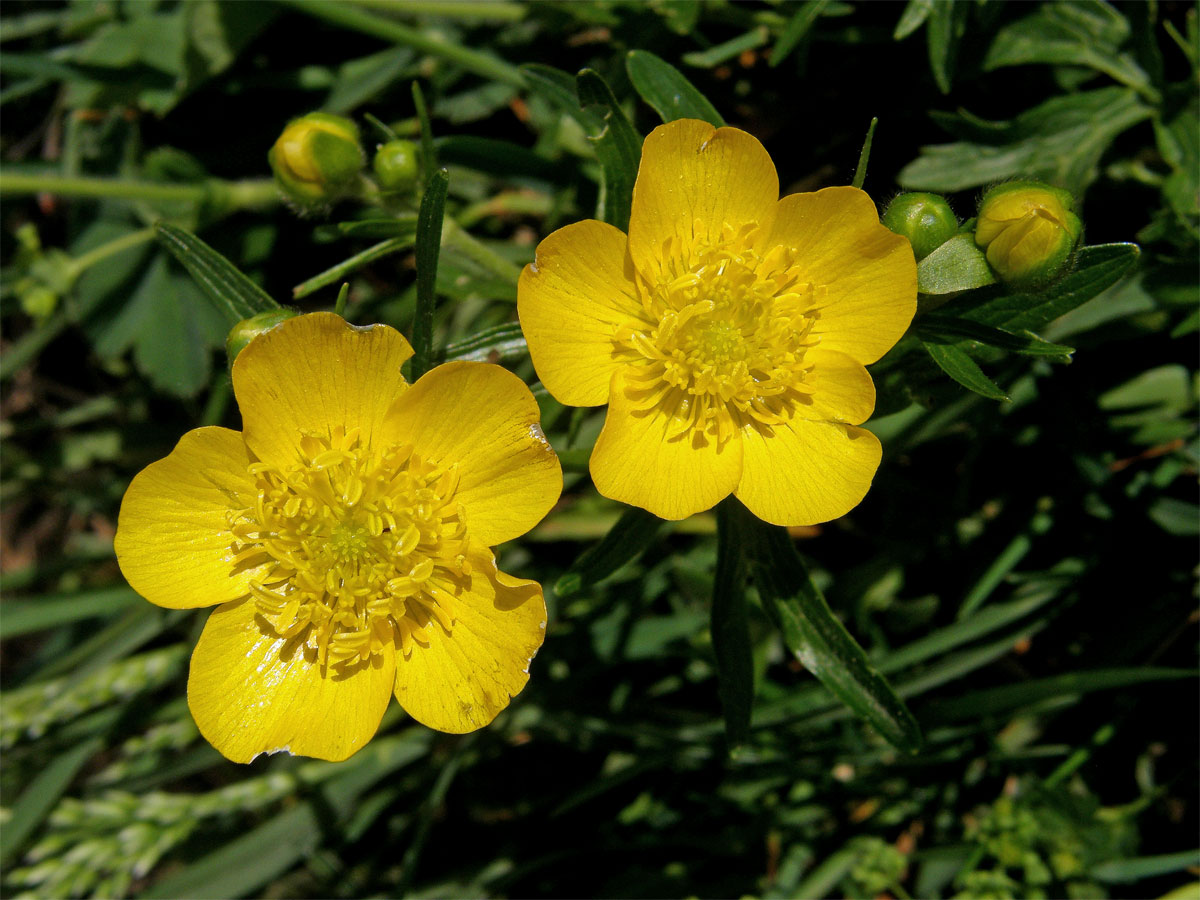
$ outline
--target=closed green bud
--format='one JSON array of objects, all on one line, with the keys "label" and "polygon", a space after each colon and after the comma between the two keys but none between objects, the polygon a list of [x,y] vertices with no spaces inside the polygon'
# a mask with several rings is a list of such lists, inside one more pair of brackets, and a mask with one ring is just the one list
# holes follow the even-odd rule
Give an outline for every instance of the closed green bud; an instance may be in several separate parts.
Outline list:
[{"label": "closed green bud", "polygon": [[1038,288],[1053,282],[1066,270],[1082,231],[1082,223],[1072,211],[1074,199],[1069,192],[1037,182],[1013,182],[993,188],[983,198],[980,204],[975,233],[976,245],[985,250],[988,262],[1001,280],[1016,288]]},{"label": "closed green bud", "polygon": [[364,157],[357,126],[348,119],[315,111],[290,122],[268,153],[268,157],[277,182],[287,195],[303,205],[317,205],[337,199],[354,187],[364,164]]},{"label": "closed green bud", "polygon": [[921,260],[952,237],[957,231],[959,223],[945,198],[936,194],[915,192],[899,194],[888,206],[881,219],[882,224],[893,232],[905,237],[910,241],[916,260]]},{"label": "closed green bud", "polygon": [[255,338],[298,314],[294,310],[279,308],[257,314],[236,324],[229,332],[226,341],[228,363],[231,368],[238,354]]},{"label": "closed green bud", "polygon": [[379,146],[373,160],[373,168],[381,188],[388,192],[409,191],[416,182],[418,175],[417,147],[413,142],[405,140],[394,140]]}]

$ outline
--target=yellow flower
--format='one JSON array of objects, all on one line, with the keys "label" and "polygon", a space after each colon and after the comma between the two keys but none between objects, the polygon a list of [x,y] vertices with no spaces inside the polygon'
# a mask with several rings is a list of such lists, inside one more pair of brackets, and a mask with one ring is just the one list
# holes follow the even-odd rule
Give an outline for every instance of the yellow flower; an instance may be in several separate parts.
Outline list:
[{"label": "yellow flower", "polygon": [[530,661],[543,641],[547,614],[540,585],[499,572],[489,546],[517,537],[535,525],[558,499],[562,483],[559,462],[538,428],[538,406],[520,379],[495,365],[455,362],[436,368],[409,387],[400,366],[413,352],[403,337],[389,327],[353,328],[331,313],[317,313],[287,320],[252,341],[237,358],[232,373],[245,431],[206,426],[187,433],[170,455],[141,471],[124,496],[115,543],[121,569],[133,588],[158,606],[181,609],[219,605],[208,620],[191,660],[187,700],[200,731],[225,756],[240,763],[277,750],[332,760],[345,759],[371,739],[393,694],[412,717],[434,729],[460,734],[487,725],[527,683]]},{"label": "yellow flower", "polygon": [[860,425],[874,411],[874,386],[863,364],[875,362],[903,335],[916,309],[916,267],[908,241],[880,225],[874,204],[862,190],[837,187],[779,198],[777,171],[761,143],[741,130],[684,119],[656,128],[646,139],[633,196],[629,235],[593,219],[566,226],[544,239],[520,279],[517,309],[535,367],[548,391],[566,405],[610,405],[589,465],[599,493],[672,520],[709,508],[732,492],[758,517],[778,525],[809,525],[840,517],[864,498],[881,458],[880,443]]}]

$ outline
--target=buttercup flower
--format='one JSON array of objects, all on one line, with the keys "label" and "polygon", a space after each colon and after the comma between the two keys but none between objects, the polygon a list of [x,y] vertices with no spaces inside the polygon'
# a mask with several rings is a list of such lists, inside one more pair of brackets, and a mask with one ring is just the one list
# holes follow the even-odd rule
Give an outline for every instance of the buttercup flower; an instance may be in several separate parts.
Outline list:
[{"label": "buttercup flower", "polygon": [[459,734],[487,725],[527,683],[530,661],[543,641],[547,613],[539,585],[499,572],[489,546],[517,537],[537,523],[557,500],[562,486],[560,464],[538,428],[538,406],[520,379],[495,365],[457,362],[437,367],[409,387],[400,368],[413,351],[402,336],[389,327],[354,328],[329,312],[291,318],[256,338],[238,356],[231,372],[245,431],[206,426],[187,433],[170,455],[141,471],[124,496],[115,543],[120,567],[131,585],[151,602],[170,609],[215,606],[191,659],[188,702],[201,733],[228,758],[241,762],[279,750],[331,760],[345,759],[372,738],[393,693],[410,716],[435,729]]},{"label": "buttercup flower", "polygon": [[633,197],[629,234],[592,219],[564,227],[543,240],[519,282],[518,313],[537,373],[550,393],[566,405],[610,407],[589,464],[599,493],[674,520],[711,507],[731,492],[763,520],[782,525],[811,525],[841,516],[864,498],[881,458],[880,443],[860,425],[874,410],[874,386],[863,365],[877,360],[902,336],[916,309],[916,267],[908,241],[881,226],[871,198],[855,188],[837,187],[779,198],[777,171],[761,143],[741,130],[682,119],[655,129],[646,139]]}]

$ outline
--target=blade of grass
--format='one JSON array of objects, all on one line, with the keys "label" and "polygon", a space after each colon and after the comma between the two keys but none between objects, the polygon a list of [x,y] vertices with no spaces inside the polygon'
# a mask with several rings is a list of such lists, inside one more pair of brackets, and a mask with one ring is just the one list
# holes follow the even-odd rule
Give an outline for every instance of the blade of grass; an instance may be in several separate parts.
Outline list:
[{"label": "blade of grass", "polygon": [[6,867],[23,848],[27,840],[44,820],[84,766],[104,745],[103,737],[95,737],[69,749],[52,760],[21,793],[12,808],[11,814],[0,831],[0,867]]},{"label": "blade of grass", "polygon": [[412,232],[390,238],[372,246],[294,287],[292,293],[294,299],[301,299],[324,287],[344,279],[347,274],[394,253],[410,248],[415,243],[416,219],[412,218]]}]

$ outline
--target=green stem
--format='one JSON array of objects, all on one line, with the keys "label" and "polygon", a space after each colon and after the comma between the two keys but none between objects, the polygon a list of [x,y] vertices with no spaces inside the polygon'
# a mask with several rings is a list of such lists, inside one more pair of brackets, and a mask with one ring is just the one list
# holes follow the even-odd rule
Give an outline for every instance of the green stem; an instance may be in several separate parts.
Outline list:
[{"label": "green stem", "polygon": [[443,18],[471,20],[516,22],[526,17],[526,9],[522,5],[501,0],[455,0],[451,3],[444,0],[404,0],[398,3],[394,0],[354,0],[354,5],[369,9],[376,9],[394,15],[420,16],[427,15]]},{"label": "green stem", "polygon": [[478,75],[518,87],[525,87],[525,81],[519,69],[496,57],[441,40],[404,25],[376,15],[351,5],[330,0],[281,0],[287,5],[317,18],[391,42],[403,44],[428,54],[442,58]]},{"label": "green stem", "polygon": [[484,245],[451,219],[447,219],[443,226],[442,244],[453,246],[474,261],[504,280],[516,284],[520,278],[521,268],[493,251]]},{"label": "green stem", "polygon": [[200,203],[216,198],[221,200],[224,206],[235,209],[262,208],[278,202],[277,190],[271,180],[254,180],[235,182],[212,181],[193,185],[165,184],[117,179],[86,177],[61,177],[50,175],[31,175],[16,173],[0,174],[0,196],[37,193],[47,193],[70,197],[123,199],[137,201],[178,201]]},{"label": "green stem", "polygon": [[153,240],[155,236],[155,229],[147,228],[123,236],[83,254],[72,261],[71,266],[72,279],[78,278],[81,274],[93,265],[109,257],[125,250]]}]

